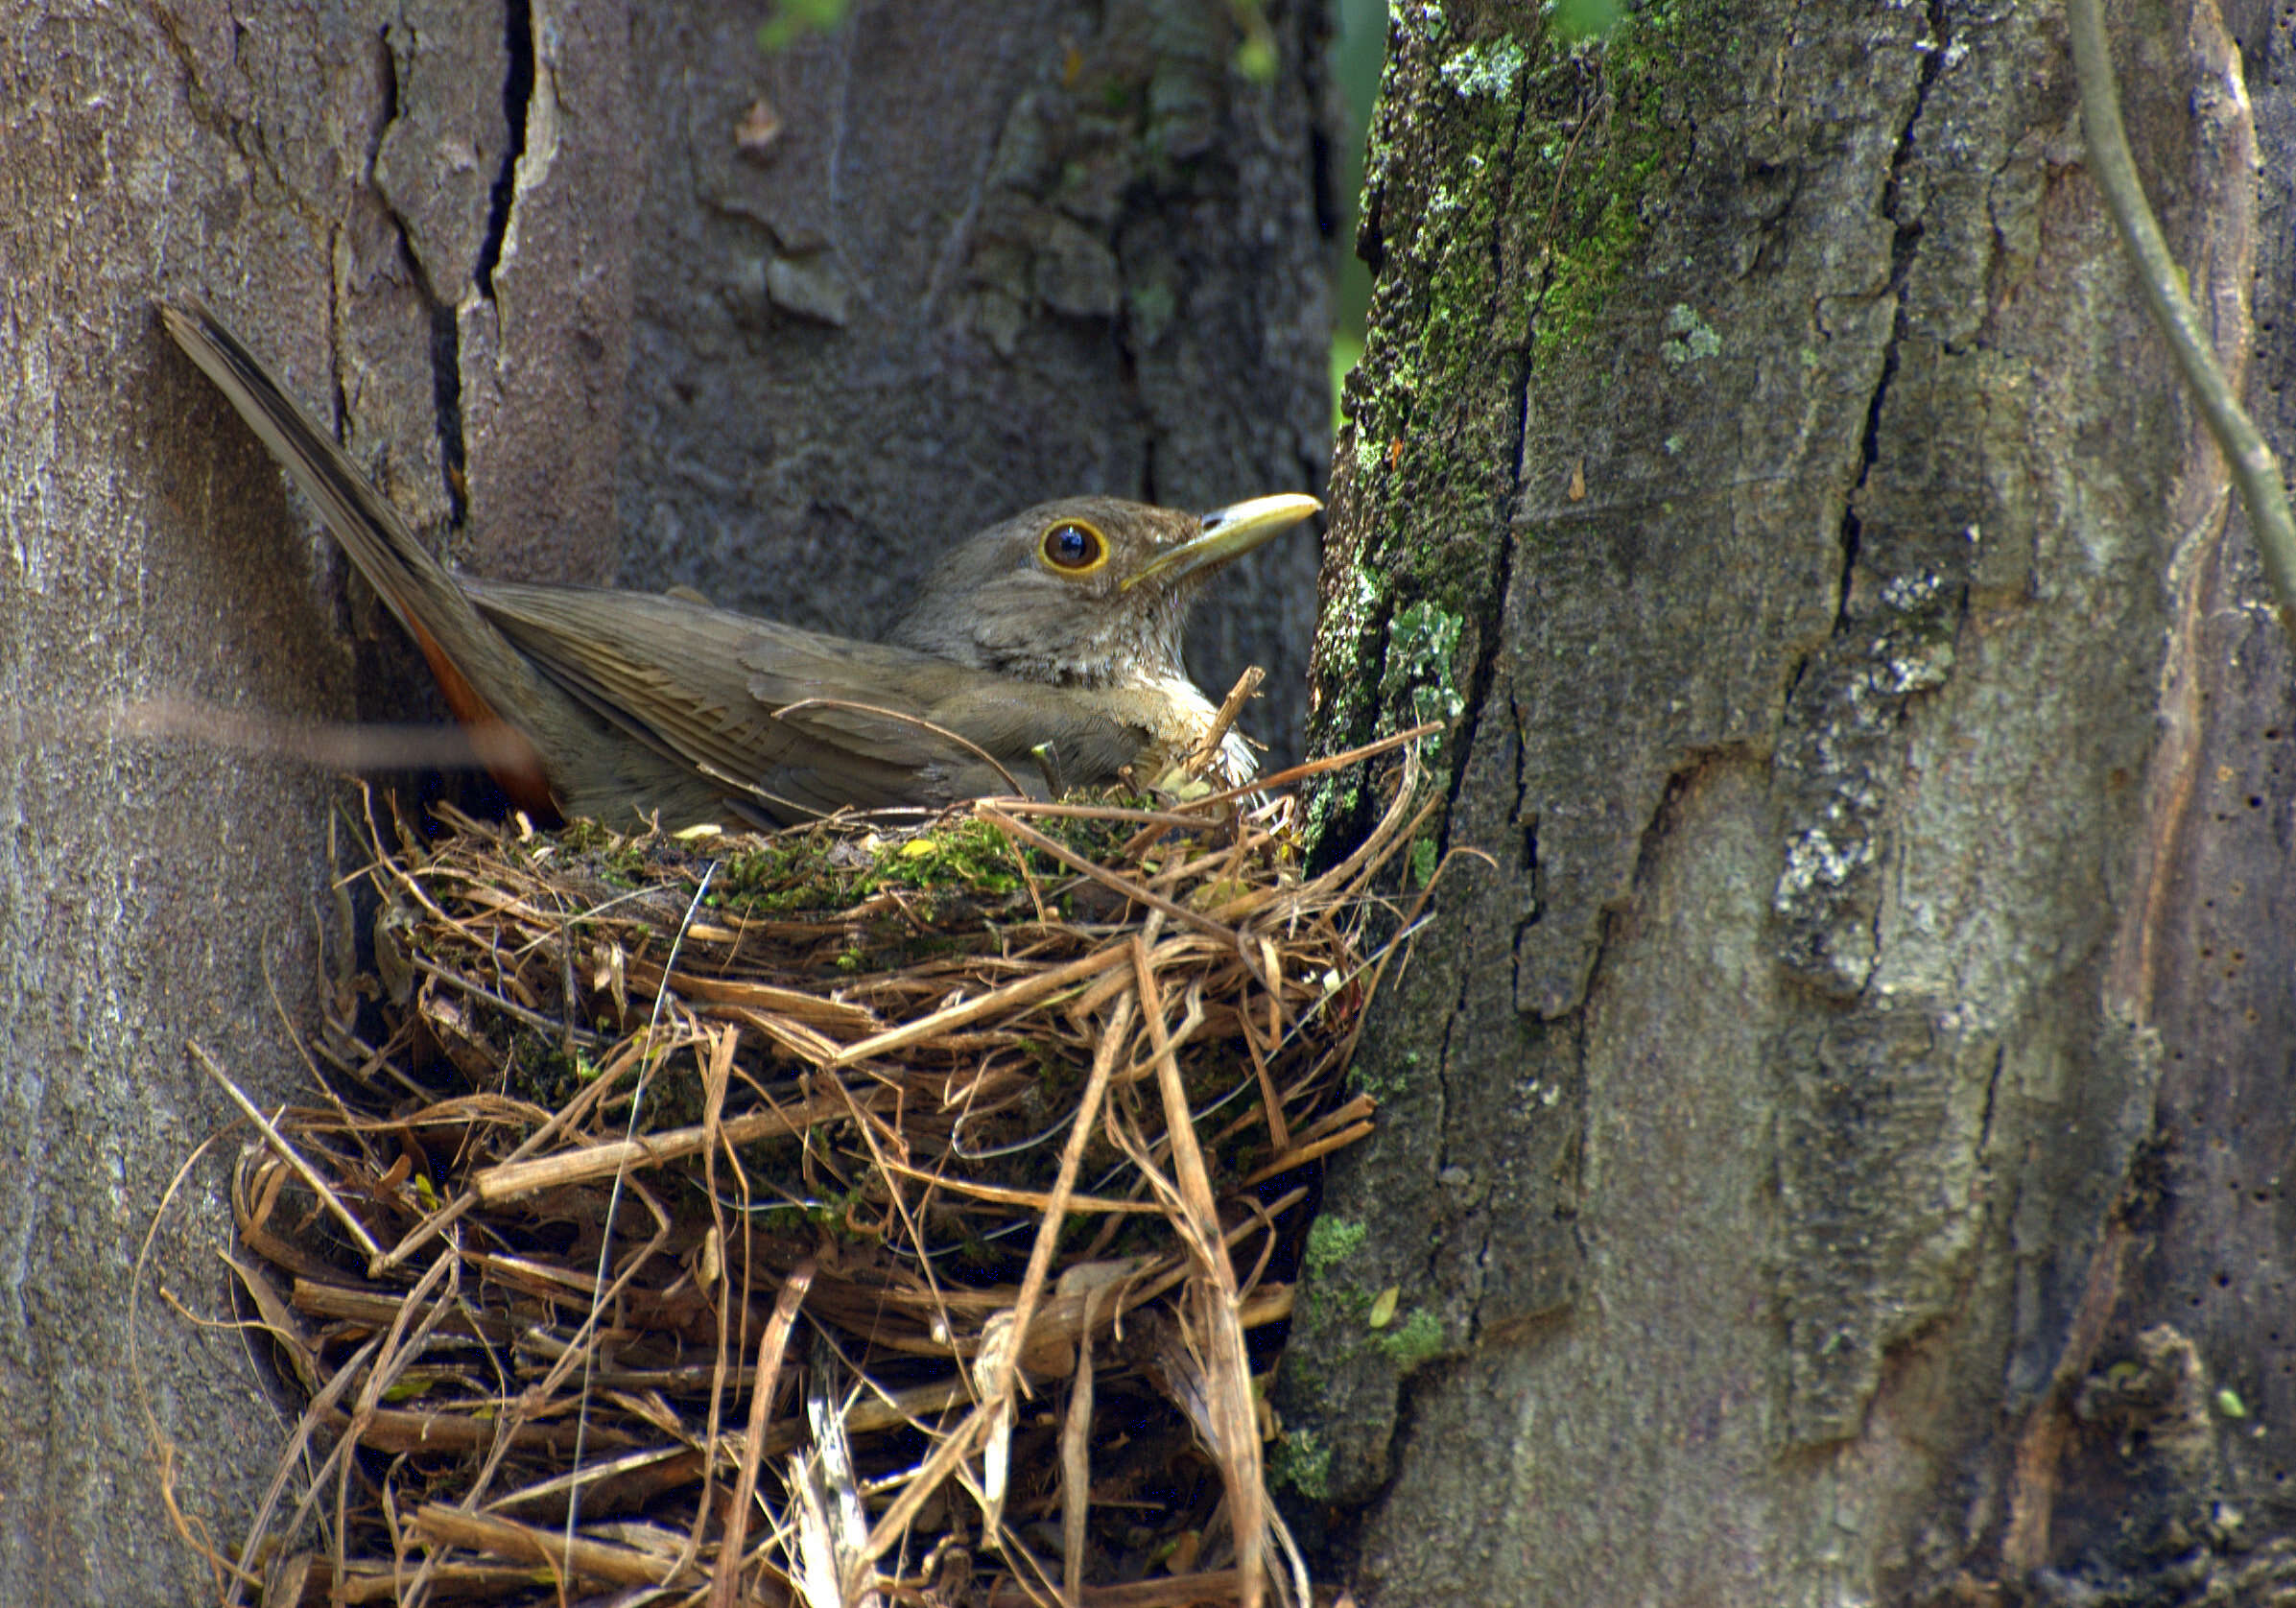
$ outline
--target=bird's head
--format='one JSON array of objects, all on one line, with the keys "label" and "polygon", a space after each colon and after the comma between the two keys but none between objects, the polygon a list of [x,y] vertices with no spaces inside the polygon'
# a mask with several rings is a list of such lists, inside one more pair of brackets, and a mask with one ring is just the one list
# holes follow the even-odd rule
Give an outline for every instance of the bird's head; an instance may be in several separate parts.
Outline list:
[{"label": "bird's head", "polygon": [[1212,572],[1317,511],[1321,505],[1309,495],[1290,494],[1258,498],[1200,515],[1103,497],[1077,497],[1040,505],[973,536],[954,549],[928,579],[911,611],[888,633],[887,641],[978,669],[1041,682],[1103,688],[1141,678],[1181,676],[1181,640],[1188,605]]}]

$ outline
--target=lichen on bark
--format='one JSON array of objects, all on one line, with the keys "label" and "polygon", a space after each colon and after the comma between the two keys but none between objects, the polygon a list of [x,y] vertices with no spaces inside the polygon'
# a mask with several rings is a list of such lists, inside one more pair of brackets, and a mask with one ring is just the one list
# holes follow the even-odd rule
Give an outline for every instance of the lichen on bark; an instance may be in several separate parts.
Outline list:
[{"label": "lichen on bark", "polygon": [[[1339,1271],[1307,1274],[1280,1407],[1314,1442],[1327,1498],[1364,1504],[1358,1583],[1399,1600],[1551,1600],[1538,1582],[1601,1580],[1601,1600],[1884,1597],[1940,1559],[1989,1569],[2000,1491],[2030,1473],[2001,1426],[2047,1410],[2047,1382],[2081,1346],[2165,1059],[2116,976],[2136,964],[2127,905],[2179,803],[2152,785],[2174,575],[2211,511],[2108,225],[2078,171],[2069,66],[2050,14],[1947,5],[1856,13],[1653,5],[1602,44],[1566,49],[1466,3],[1398,11],[1362,242],[1379,273],[1364,367],[1351,384],[1319,669],[1318,739],[1334,749],[1462,698],[1439,759],[1451,864],[1432,923],[1371,1009],[1357,1076],[1382,1098],[1379,1134],[1333,1170],[1328,1207],[1372,1229]],[[2173,175],[2232,162],[2239,141],[2194,135],[2183,22],[2150,13],[2132,26],[2152,159]],[[1431,1346],[1383,1347],[1358,1300],[1432,1316]],[[1327,799],[1318,829],[1342,844],[1377,783]],[[2237,231],[2228,207],[2184,215],[2195,241]]]}]

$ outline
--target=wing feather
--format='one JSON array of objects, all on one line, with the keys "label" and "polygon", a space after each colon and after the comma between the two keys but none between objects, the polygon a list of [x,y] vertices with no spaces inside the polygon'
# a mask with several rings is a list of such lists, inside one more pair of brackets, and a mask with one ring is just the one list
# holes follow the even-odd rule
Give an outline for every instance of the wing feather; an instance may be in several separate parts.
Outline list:
[{"label": "wing feather", "polygon": [[1105,780],[1141,749],[1148,730],[1104,697],[997,676],[902,648],[833,638],[675,597],[466,580],[480,609],[553,680],[584,705],[668,757],[699,768],[780,816],[826,813],[841,806],[934,805],[1007,789],[1004,771],[1028,788],[1042,782],[1031,749],[1050,743],[1060,776],[1072,784]]}]

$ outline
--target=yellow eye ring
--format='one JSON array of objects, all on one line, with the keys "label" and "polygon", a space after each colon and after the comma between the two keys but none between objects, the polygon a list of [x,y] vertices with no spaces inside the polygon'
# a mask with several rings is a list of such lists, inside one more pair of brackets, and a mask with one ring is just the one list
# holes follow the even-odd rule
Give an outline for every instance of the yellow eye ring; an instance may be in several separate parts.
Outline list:
[{"label": "yellow eye ring", "polygon": [[1044,563],[1056,573],[1070,577],[1079,577],[1092,574],[1105,565],[1110,557],[1109,544],[1101,531],[1086,521],[1072,518],[1059,521],[1048,528],[1040,538],[1039,551]]}]

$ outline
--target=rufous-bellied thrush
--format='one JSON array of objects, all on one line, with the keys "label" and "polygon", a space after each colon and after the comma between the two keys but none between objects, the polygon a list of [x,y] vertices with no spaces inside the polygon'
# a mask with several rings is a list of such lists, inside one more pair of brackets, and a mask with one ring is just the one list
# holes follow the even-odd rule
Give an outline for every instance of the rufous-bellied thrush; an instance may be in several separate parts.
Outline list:
[{"label": "rufous-bellied thrush", "polygon": [[[1103,497],[1072,498],[1032,508],[957,545],[882,643],[850,640],[743,615],[673,595],[491,580],[451,573],[417,542],[400,514],[229,332],[200,307],[162,306],[163,324],[304,491],[357,567],[414,637],[460,721],[482,730],[485,762],[519,806],[624,825],[648,817],[671,828],[706,821],[783,823],[847,806],[937,805],[1011,789],[1102,784],[1129,765],[1159,766],[1196,747],[1215,714],[1181,666],[1187,605],[1211,572],[1318,509],[1307,495],[1266,496],[1200,516]],[[1219,756],[1229,782],[1249,780],[1250,751],[1232,738]]]}]

